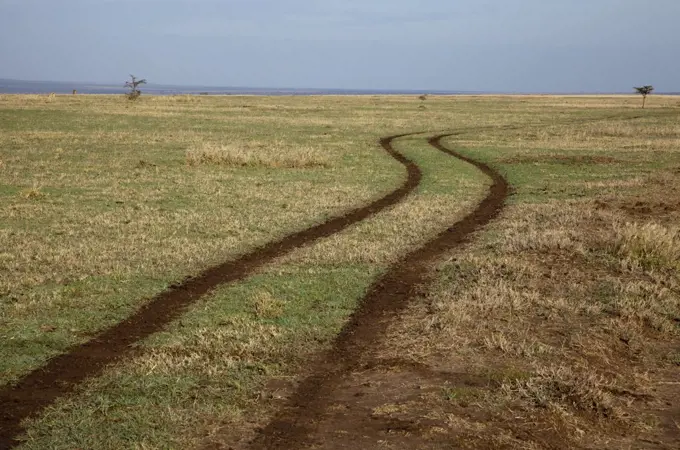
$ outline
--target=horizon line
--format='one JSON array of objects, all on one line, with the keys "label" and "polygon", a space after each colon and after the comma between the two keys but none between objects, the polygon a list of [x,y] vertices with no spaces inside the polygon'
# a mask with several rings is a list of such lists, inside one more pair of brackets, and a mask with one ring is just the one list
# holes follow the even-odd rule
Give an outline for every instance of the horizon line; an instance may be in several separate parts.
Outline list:
[{"label": "horizon line", "polygon": [[[636,95],[632,87],[630,92],[618,91],[511,91],[477,90],[426,89],[418,88],[351,88],[287,87],[270,87],[213,85],[158,83],[152,82],[145,85],[149,87],[170,88],[196,88],[196,90],[203,90],[210,96],[210,89],[223,90],[268,91],[288,91],[292,92],[301,91],[336,92],[383,93],[387,94],[392,93],[446,95],[477,95],[481,94],[494,95]],[[10,82],[44,84],[58,84],[67,85],[71,84],[125,90],[124,83],[84,81],[31,80],[25,79],[0,77],[0,82]],[[680,91],[658,91],[655,95],[680,95]]]}]

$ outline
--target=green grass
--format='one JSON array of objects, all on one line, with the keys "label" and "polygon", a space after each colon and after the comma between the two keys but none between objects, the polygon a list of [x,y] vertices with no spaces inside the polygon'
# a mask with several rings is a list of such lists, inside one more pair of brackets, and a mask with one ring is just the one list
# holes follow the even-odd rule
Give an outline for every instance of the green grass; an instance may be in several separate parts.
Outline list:
[{"label": "green grass", "polygon": [[[632,99],[463,97],[428,99],[423,110],[417,98],[395,97],[264,98],[218,97],[145,98],[134,106],[116,96],[63,96],[49,102],[40,97],[0,96],[0,249],[0,383],[8,383],[127,316],[149,298],[176,281],[261,244],[366,203],[401,185],[405,170],[376,144],[380,136],[411,131],[465,131],[446,142],[464,153],[500,168],[516,190],[509,202],[513,208],[529,208],[504,217],[515,231],[494,228],[479,240],[499,251],[526,246],[530,220],[546,220],[546,227],[561,223],[549,215],[572,202],[626,192],[648,192],[645,182],[664,168],[680,167],[677,153],[672,150],[677,130],[669,105],[651,104],[642,120]],[[242,282],[220,288],[194,305],[181,319],[139,345],[134,357],[109,369],[28,423],[26,448],[186,448],[196,446],[223,426],[241,428],[245,422],[266,422],[272,404],[266,401],[271,380],[295,380],[334,338],[372,281],[390,264],[463,216],[484,196],[489,181],[474,168],[428,147],[424,135],[396,141],[395,146],[424,169],[423,183],[405,202],[331,237],[292,252]],[[187,151],[207,145],[246,147],[254,144],[278,149],[253,165],[187,164]],[[302,148],[326,164],[309,168],[281,167],[273,162],[282,155],[297,155]],[[489,284],[489,302],[503,300]],[[581,157],[612,157],[603,165]],[[539,245],[548,246],[553,241],[538,235]]]},{"label": "green grass", "polygon": [[[141,447],[183,447],[197,444],[218,423],[243,418],[266,380],[278,377],[291,377],[333,339],[371,282],[393,259],[456,219],[462,208],[481,196],[485,181],[473,168],[429,147],[421,140],[412,139],[396,145],[423,168],[425,178],[417,193],[402,207],[417,212],[416,218],[392,213],[375,217],[340,234],[336,239],[352,243],[347,249],[336,245],[331,253],[322,249],[329,241],[298,251],[288,259],[241,283],[221,289],[195,306],[166,332],[158,334],[144,344],[141,355],[108,371],[104,376],[87,385],[80,395],[62,402],[31,428],[27,448],[67,448],[73,445],[89,448],[122,448],[135,444]],[[362,264],[355,253],[370,246],[391,240],[395,242],[393,247],[368,255],[372,258]],[[276,305],[275,315],[258,316],[255,303],[261,297]],[[420,209],[434,204],[439,217],[431,217],[431,211]]]},{"label": "green grass", "polygon": [[[182,448],[218,421],[243,416],[266,379],[287,373],[285,364],[301,364],[313,357],[312,352],[322,342],[328,342],[335,334],[374,274],[369,267],[349,267],[339,268],[294,268],[283,274],[268,273],[259,275],[237,285],[222,288],[203,300],[179,321],[143,344],[142,355],[109,371],[102,377],[88,384],[82,393],[52,409],[31,431],[27,448],[94,448],[167,447]],[[262,317],[255,312],[254,299],[265,292],[284,305],[276,316]]]},{"label": "green grass", "polygon": [[[1,339],[7,343],[0,348],[3,366],[0,382],[9,382],[55,354],[88,338],[92,332],[117,322],[138,307],[149,296],[177,280],[248,249],[373,199],[397,185],[403,176],[398,167],[374,144],[375,136],[366,137],[367,144],[344,149],[346,135],[329,138],[317,145],[332,158],[342,159],[328,169],[298,170],[209,166],[187,167],[184,152],[197,141],[244,141],[238,130],[248,118],[214,116],[210,119],[145,117],[143,112],[130,116],[117,98],[97,97],[85,101],[85,106],[96,108],[96,115],[87,110],[25,110],[5,106],[0,142],[3,186],[0,204],[3,218],[0,222],[3,271],[0,277]],[[266,141],[286,139],[292,147],[299,141],[314,142],[318,139],[280,123],[273,116],[248,138]],[[33,365],[25,365],[25,336],[40,338],[41,345],[31,350]],[[76,284],[81,300],[73,301],[67,294]],[[41,326],[58,326],[58,331],[47,334],[40,331]],[[203,108],[210,112],[222,102],[214,100]],[[84,334],[68,332],[72,329],[85,330]],[[101,283],[116,287],[101,290]],[[15,365],[13,357],[24,361]]]},{"label": "green grass", "polygon": [[[403,167],[388,157],[376,143],[379,136],[408,129],[430,129],[432,116],[454,117],[456,113],[451,106],[432,115],[418,111],[412,99],[396,98],[373,103],[353,98],[328,100],[288,98],[203,98],[185,103],[169,98],[150,98],[132,106],[113,96],[59,97],[49,103],[33,97],[3,96],[0,100],[1,125],[0,146],[3,186],[0,198],[0,242],[3,270],[0,274],[0,337],[6,344],[0,348],[3,361],[0,383],[11,382],[57,353],[88,339],[96,331],[111,325],[135,310],[144,300],[173,282],[254,247],[369,202],[399,185],[404,177]],[[247,144],[253,141],[282,148],[282,152],[304,144],[328,155],[330,167],[310,169],[274,169],[263,167],[186,166],[186,150],[204,142]],[[32,349],[30,366],[25,359],[25,336],[33,336],[42,344]],[[74,302],[64,294],[79,282],[81,301]],[[44,334],[40,327],[57,327],[56,331]],[[115,289],[98,289],[101,283],[115,285]]]},{"label": "green grass", "polygon": [[[292,376],[313,359],[315,354],[332,341],[373,279],[393,260],[451,222],[482,195],[486,180],[473,168],[427,146],[423,139],[409,139],[394,145],[417,162],[426,176],[416,193],[403,206],[353,227],[335,237],[295,252],[289,257],[241,283],[222,288],[196,305],[179,321],[144,343],[139,356],[106,372],[102,377],[90,383],[75,397],[62,401],[31,428],[25,448],[68,448],[74,445],[87,448],[118,448],[132,446],[158,448],[195,446],[219,423],[244,419],[267,380]],[[257,315],[256,301],[263,298],[274,306],[275,315]],[[386,241],[394,244],[381,249]],[[436,216],[429,209],[434,204]],[[407,210],[417,213],[403,214]]]}]

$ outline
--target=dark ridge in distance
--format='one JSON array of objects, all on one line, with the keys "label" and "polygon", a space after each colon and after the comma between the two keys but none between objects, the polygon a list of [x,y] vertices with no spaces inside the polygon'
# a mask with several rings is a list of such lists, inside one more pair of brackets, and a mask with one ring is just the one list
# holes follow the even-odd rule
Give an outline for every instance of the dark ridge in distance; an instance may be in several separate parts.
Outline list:
[{"label": "dark ridge in distance", "polygon": [[[278,95],[282,96],[295,95],[417,95],[426,94],[439,95],[470,94],[474,92],[462,92],[435,90],[431,91],[419,90],[386,90],[352,89],[283,88],[231,87],[167,85],[150,83],[139,88],[146,95],[179,95],[186,94],[201,95]],[[20,80],[0,79],[0,93],[11,94],[71,94],[74,89],[80,94],[124,94],[126,90],[123,85],[76,82],[24,81]]]},{"label": "dark ridge in distance", "polygon": [[[635,92],[526,92],[484,91],[458,91],[414,89],[410,90],[388,89],[331,89],[309,88],[269,88],[247,87],[191,86],[160,84],[151,83],[142,87],[143,93],[149,95],[260,95],[264,96],[347,95],[420,95],[424,94],[437,95],[553,95],[629,95]],[[80,94],[122,94],[126,92],[123,83],[115,84],[76,82],[30,81],[0,78],[0,94],[71,94],[74,89]],[[680,92],[668,92],[666,93],[655,93],[655,95],[680,95]]]}]

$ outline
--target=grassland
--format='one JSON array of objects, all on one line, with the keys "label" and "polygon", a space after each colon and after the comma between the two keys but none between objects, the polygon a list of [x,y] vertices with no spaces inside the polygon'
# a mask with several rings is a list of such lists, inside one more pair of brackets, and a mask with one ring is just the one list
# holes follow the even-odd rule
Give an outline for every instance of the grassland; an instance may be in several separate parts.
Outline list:
[{"label": "grassland", "polygon": [[[584,447],[588,442],[617,449],[644,439],[666,445],[676,437],[680,390],[677,384],[679,329],[680,109],[677,97],[655,97],[644,112],[634,97],[492,97],[430,98],[426,102],[404,97],[153,97],[133,104],[113,96],[0,96],[0,383],[10,384],[45,362],[131,314],[149,298],[182,278],[274,239],[370,201],[397,187],[404,179],[403,169],[377,146],[379,136],[410,131],[461,131],[448,144],[503,171],[516,190],[503,217],[474,242],[436,267],[437,281],[386,336],[380,357],[407,360],[487,380],[475,388],[430,379],[438,395],[422,396],[412,405],[376,404],[374,414],[418,422],[424,407],[438,416],[436,437],[422,442],[462,438],[467,444],[538,448],[560,440]],[[428,148],[423,135],[396,142],[395,147],[420,165],[425,177],[417,192],[401,204],[332,237],[293,252],[244,281],[217,289],[166,330],[139,344],[135,357],[111,368],[28,423],[25,448],[182,448],[241,442],[268,421],[320,351],[329,345],[373,279],[394,261],[461,217],[484,195],[488,181],[472,167]],[[385,386],[400,379],[396,368],[379,375]]]}]

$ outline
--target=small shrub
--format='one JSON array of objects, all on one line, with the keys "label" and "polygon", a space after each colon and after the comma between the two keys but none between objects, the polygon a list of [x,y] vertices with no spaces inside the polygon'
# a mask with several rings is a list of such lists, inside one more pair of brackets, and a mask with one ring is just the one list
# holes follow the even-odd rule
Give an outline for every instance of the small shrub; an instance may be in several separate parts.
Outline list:
[{"label": "small shrub", "polygon": [[650,85],[644,85],[646,86],[638,87],[634,87],[634,89],[637,93],[641,95],[643,99],[642,108],[644,109],[645,107],[647,96],[651,94],[654,90],[654,87]]},{"label": "small shrub", "polygon": [[133,101],[138,99],[141,95],[141,91],[139,90],[139,86],[147,83],[146,79],[137,79],[134,75],[130,75],[130,81],[125,82],[125,87],[130,90],[126,95],[129,100]]}]

